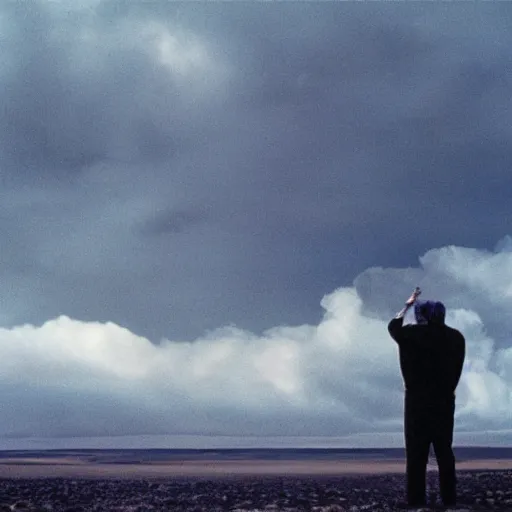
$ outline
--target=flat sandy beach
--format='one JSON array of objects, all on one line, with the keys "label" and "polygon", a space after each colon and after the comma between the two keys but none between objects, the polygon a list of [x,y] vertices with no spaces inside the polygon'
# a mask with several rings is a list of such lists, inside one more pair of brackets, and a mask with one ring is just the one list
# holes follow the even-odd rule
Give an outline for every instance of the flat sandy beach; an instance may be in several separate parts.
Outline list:
[{"label": "flat sandy beach", "polygon": [[[0,511],[22,510],[28,512],[147,512],[260,512],[266,510],[286,512],[396,512],[404,499],[405,479],[405,459],[392,451],[369,453],[326,452],[322,453],[219,451],[188,452],[68,450],[64,451],[0,452]],[[457,464],[459,510],[466,512],[480,512],[484,510],[512,511],[512,458],[502,451],[480,450],[475,452],[464,450]],[[442,510],[438,490],[436,462],[431,457],[428,467],[428,506],[420,510]]]},{"label": "flat sandy beach", "polygon": [[[396,474],[405,472],[405,464],[403,460],[389,461],[372,460],[308,461],[279,460],[275,461],[247,460],[204,460],[198,461],[182,460],[162,461],[146,463],[99,463],[81,459],[79,457],[51,458],[4,458],[0,463],[0,478],[113,478],[117,479],[199,477],[283,476],[318,476]],[[465,460],[456,464],[459,471],[473,470],[505,470],[512,469],[512,459],[494,459],[480,460]],[[429,470],[436,470],[435,465],[429,465]]]}]

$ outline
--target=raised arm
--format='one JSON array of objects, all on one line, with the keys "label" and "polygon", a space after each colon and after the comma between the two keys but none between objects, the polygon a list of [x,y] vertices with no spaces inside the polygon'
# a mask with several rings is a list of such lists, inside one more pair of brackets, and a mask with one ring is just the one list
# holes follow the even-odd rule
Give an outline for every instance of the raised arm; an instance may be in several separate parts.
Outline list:
[{"label": "raised arm", "polygon": [[388,331],[391,337],[398,343],[400,343],[402,339],[401,333],[403,325],[403,316],[399,318],[394,318],[389,322],[388,327]]},{"label": "raised arm", "polygon": [[417,286],[411,295],[407,300],[404,307],[396,314],[395,319],[403,319],[406,313],[413,305],[417,299],[417,298],[421,293],[421,289]]},{"label": "raised arm", "polygon": [[416,287],[411,295],[405,303],[405,305],[388,324],[388,331],[392,338],[399,344],[401,340],[401,335],[403,324],[403,320],[406,313],[413,305],[421,293],[420,287]]}]

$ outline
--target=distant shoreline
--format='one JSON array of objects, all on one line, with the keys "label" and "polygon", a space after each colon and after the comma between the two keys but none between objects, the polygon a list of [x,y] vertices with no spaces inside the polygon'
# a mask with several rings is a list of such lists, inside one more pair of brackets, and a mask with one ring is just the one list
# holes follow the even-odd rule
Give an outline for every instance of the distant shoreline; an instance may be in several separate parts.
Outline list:
[{"label": "distant shoreline", "polygon": [[[309,476],[313,477],[332,476],[395,474],[405,472],[405,452],[401,449],[296,449],[271,449],[171,450],[159,449],[154,450],[32,450],[0,451],[0,478],[90,478],[99,479],[194,478],[260,477],[271,476]],[[456,450],[458,471],[491,471],[512,469],[512,449],[492,448],[460,448]],[[428,467],[429,471],[437,471],[435,458],[431,456]]]},{"label": "distant shoreline", "polygon": [[[0,464],[4,459],[23,458],[51,458],[74,457],[83,460],[107,463],[139,463],[143,461],[150,463],[159,461],[182,460],[294,460],[300,461],[319,460],[384,460],[398,460],[405,459],[405,448],[399,448],[168,448],[124,448],[120,449],[96,448],[76,448],[60,449],[10,449],[0,450]],[[512,459],[512,447],[493,447],[455,446],[454,450],[457,460],[491,460]]]}]

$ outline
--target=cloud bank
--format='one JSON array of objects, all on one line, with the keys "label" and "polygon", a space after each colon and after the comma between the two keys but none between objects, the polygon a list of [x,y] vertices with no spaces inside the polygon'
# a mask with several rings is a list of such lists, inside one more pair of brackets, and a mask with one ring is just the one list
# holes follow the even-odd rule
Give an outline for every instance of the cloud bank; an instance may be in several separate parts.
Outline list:
[{"label": "cloud bank", "polygon": [[[354,277],[371,266],[407,267],[430,248],[453,244],[488,248],[509,229],[512,154],[510,150],[512,67],[512,10],[504,3],[224,2],[127,2],[123,0],[0,1],[1,56],[0,63],[0,155],[1,159],[0,222],[1,325],[12,327],[27,322],[38,324],[63,315],[82,321],[114,322],[148,338],[198,338],[203,331],[233,323],[259,335],[276,324],[319,323],[319,298],[335,284],[350,286]],[[428,211],[428,219],[419,230],[416,222],[402,222],[418,210]]]},{"label": "cloud bank", "polygon": [[457,395],[457,432],[504,430],[511,425],[512,357],[512,319],[508,313],[512,306],[512,238],[506,237],[491,251],[452,246],[430,250],[420,258],[417,268],[390,269],[372,268],[359,275],[352,286],[339,288],[322,298],[323,317],[317,325],[277,326],[259,336],[232,326],[216,329],[193,341],[162,340],[158,345],[114,323],[83,322],[62,316],[38,326],[24,325],[0,330],[0,436],[4,438],[43,437],[163,435],[274,436],[370,436],[374,433],[400,433],[402,426],[402,384],[398,366],[397,349],[385,330],[390,317],[415,285],[423,287],[425,298],[443,299],[447,307],[447,323],[463,331],[467,342],[467,360]]}]

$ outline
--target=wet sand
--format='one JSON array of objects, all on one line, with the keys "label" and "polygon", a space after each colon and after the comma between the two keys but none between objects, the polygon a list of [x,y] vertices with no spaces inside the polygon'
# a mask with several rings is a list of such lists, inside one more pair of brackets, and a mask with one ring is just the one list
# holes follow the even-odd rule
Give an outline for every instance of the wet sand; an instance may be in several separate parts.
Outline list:
[{"label": "wet sand", "polygon": [[[159,461],[148,463],[115,463],[93,462],[76,457],[57,458],[31,457],[0,460],[0,478],[95,478],[132,479],[143,478],[214,477],[295,476],[310,476],[314,477],[329,476],[400,474],[405,472],[405,460],[389,461],[373,460],[309,461],[279,460],[273,461],[249,460],[207,460],[195,461],[185,460]],[[512,470],[512,459],[494,459],[482,460],[465,460],[457,463],[458,471],[486,470],[490,471],[501,470]],[[435,465],[429,465],[429,470],[436,470]]]},{"label": "wet sand", "polygon": [[0,478],[40,478],[49,477],[72,478],[162,478],[191,477],[268,476],[292,476],[350,475],[396,473],[402,473],[405,468],[404,462],[344,461],[259,461],[250,460],[228,461],[209,460],[199,461],[179,461],[133,464],[110,464],[75,461],[36,460],[32,459],[28,461],[18,460],[12,462],[7,460],[0,464]]}]

